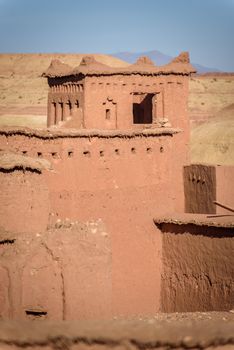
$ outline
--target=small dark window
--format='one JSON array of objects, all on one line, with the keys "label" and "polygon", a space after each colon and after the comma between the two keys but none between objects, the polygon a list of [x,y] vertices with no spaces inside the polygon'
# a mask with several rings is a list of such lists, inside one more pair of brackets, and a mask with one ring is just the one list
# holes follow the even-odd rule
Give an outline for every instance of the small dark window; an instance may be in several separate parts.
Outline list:
[{"label": "small dark window", "polygon": [[111,114],[111,113],[110,109],[106,109],[106,119],[109,120],[110,120]]},{"label": "small dark window", "polygon": [[83,155],[87,157],[90,157],[90,151],[83,151]]},{"label": "small dark window", "polygon": [[54,158],[58,158],[58,156],[57,152],[51,152],[51,156]]},{"label": "small dark window", "polygon": [[25,310],[25,314],[29,317],[28,318],[36,320],[34,319],[42,319],[46,318],[47,314],[47,312],[45,311],[28,310],[27,310]]},{"label": "small dark window", "polygon": [[131,153],[135,154],[136,152],[136,150],[133,146],[131,149]]},{"label": "small dark window", "polygon": [[72,104],[70,100],[67,102],[67,103],[69,111],[69,114],[71,117],[72,113]]},{"label": "small dark window", "polygon": [[147,154],[152,153],[152,148],[151,147],[147,147],[146,152],[149,153]]},{"label": "small dark window", "polygon": [[163,153],[164,151],[164,147],[162,145],[160,148],[160,153]]},{"label": "small dark window", "polygon": [[119,149],[115,149],[115,154],[118,155],[120,154]]},{"label": "small dark window", "polygon": [[99,151],[100,158],[101,157],[105,156],[104,155],[104,151],[103,150]]},{"label": "small dark window", "polygon": [[27,155],[27,151],[22,151],[23,156],[24,155]]},{"label": "small dark window", "polygon": [[15,240],[17,239],[4,239],[0,241],[0,245],[8,244],[6,245],[11,244],[15,243]]},{"label": "small dark window", "polygon": [[68,157],[73,157],[74,153],[73,151],[68,151]]},{"label": "small dark window", "polygon": [[40,159],[42,156],[42,152],[37,152],[37,155]]}]

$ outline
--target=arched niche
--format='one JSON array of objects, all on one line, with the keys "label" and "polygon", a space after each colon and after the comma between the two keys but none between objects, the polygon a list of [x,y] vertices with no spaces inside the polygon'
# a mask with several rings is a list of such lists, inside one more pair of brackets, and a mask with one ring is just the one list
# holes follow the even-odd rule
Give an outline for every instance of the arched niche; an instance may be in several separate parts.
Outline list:
[{"label": "arched niche", "polygon": [[52,255],[44,246],[40,246],[36,252],[31,257],[28,261],[23,270],[22,279],[22,312],[25,319],[45,319],[62,320],[64,317],[64,305],[63,296],[64,290],[63,281],[61,273],[61,269],[57,260],[54,259]]},{"label": "arched niche", "polygon": [[103,123],[103,127],[107,128],[108,129],[116,129],[117,127],[117,104],[111,97],[107,97],[107,98],[103,103]]}]

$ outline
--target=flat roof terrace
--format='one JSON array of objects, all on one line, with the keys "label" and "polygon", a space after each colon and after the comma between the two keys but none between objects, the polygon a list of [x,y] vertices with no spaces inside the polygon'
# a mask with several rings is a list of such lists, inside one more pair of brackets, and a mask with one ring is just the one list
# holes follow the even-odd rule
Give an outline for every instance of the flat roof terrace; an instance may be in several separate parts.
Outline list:
[{"label": "flat roof terrace", "polygon": [[156,217],[155,216],[154,221],[156,225],[168,224],[179,225],[179,226],[186,225],[203,226],[214,227],[233,228],[234,230],[234,214],[221,215],[209,214],[188,214],[184,213],[182,214],[172,213],[170,214],[166,214],[163,216]]}]

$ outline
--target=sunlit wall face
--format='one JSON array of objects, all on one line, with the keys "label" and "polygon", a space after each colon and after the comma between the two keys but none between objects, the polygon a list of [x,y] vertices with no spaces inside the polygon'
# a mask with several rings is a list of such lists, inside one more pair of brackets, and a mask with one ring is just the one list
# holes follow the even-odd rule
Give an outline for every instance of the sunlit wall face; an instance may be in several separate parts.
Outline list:
[{"label": "sunlit wall face", "polygon": [[139,52],[158,50],[168,55],[175,56],[181,51],[190,51],[192,62],[226,71],[234,71],[234,47],[233,43],[234,27],[234,0],[149,0],[117,0],[102,0],[89,2],[78,0],[0,0],[0,32],[1,52],[45,52],[114,53],[122,51]]}]

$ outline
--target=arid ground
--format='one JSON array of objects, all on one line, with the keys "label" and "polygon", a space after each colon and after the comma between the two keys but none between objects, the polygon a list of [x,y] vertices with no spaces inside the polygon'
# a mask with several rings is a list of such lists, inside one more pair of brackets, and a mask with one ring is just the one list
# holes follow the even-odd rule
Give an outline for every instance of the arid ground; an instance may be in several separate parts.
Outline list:
[{"label": "arid ground", "polygon": [[207,163],[223,165],[234,165],[234,78],[234,74],[218,74],[214,75],[198,76],[190,78],[189,112],[191,123],[191,160],[195,163]]}]

